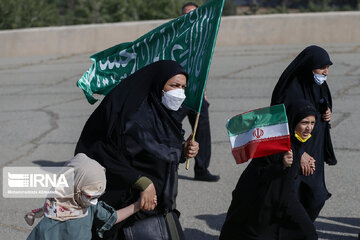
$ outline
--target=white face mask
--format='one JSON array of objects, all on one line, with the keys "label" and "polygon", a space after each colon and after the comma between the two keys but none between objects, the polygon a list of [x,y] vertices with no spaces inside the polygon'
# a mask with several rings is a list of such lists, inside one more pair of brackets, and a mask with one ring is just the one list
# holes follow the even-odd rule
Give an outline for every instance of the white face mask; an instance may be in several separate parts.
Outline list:
[{"label": "white face mask", "polygon": [[85,195],[83,194],[81,194],[81,199],[84,205],[88,207],[88,206],[92,205],[96,205],[98,202],[98,197],[100,196],[89,198]]},{"label": "white face mask", "polygon": [[318,74],[317,74],[313,72],[314,76],[314,81],[315,79],[316,84],[320,85],[324,83],[325,80],[326,82],[327,77],[326,75]]},{"label": "white face mask", "polygon": [[162,102],[165,107],[170,110],[177,111],[180,107],[184,101],[186,97],[185,95],[185,91],[183,89],[177,88],[177,89],[166,91],[168,92],[163,91],[164,95],[162,97]]}]

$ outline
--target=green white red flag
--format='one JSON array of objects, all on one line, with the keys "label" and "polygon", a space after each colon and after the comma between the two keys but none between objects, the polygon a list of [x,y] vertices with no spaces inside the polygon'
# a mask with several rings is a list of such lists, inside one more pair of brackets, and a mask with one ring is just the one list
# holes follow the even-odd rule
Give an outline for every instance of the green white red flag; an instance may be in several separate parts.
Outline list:
[{"label": "green white red flag", "polygon": [[232,150],[232,152],[237,164],[243,163],[251,159],[270,155],[287,151],[291,149],[289,130],[285,108],[283,104],[281,104],[250,111],[237,115],[228,120],[226,126],[230,139]]}]

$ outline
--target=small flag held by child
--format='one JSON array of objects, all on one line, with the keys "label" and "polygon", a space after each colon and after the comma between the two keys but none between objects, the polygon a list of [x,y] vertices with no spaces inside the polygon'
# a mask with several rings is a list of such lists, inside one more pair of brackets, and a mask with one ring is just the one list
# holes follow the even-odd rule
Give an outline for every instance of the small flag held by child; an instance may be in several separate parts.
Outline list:
[{"label": "small flag held by child", "polygon": [[289,131],[287,118],[284,104],[281,104],[254,110],[240,114],[229,119],[226,125],[230,140],[233,155],[237,164],[246,162],[251,159],[288,151],[291,149]]}]

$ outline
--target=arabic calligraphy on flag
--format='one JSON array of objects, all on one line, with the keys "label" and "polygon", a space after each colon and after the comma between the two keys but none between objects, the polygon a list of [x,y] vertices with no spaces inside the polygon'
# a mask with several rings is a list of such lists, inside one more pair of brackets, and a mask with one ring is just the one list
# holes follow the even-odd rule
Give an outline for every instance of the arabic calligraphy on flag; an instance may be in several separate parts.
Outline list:
[{"label": "arabic calligraphy on flag", "polygon": [[90,59],[94,62],[78,81],[78,85],[84,92],[89,102],[93,104],[97,101],[93,96],[94,93],[105,95],[121,81],[136,71],[149,64],[161,60],[173,60],[181,64],[189,75],[189,79],[186,91],[186,96],[185,105],[197,111],[200,109],[212,56],[220,23],[223,6],[225,0],[212,0],[191,12],[175,19],[160,26],[149,32],[133,42],[125,43],[120,44],[95,54]]}]

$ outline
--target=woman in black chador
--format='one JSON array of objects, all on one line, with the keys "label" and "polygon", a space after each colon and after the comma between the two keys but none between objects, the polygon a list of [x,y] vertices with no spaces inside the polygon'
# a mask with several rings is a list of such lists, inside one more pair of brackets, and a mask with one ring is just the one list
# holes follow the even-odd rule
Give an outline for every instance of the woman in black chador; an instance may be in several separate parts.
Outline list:
[{"label": "woman in black chador", "polygon": [[[252,159],[242,174],[232,195],[232,201],[227,213],[226,219],[222,228],[220,236],[220,240],[316,240],[317,236],[314,225],[296,195],[295,190],[295,179],[300,175],[300,159],[305,147],[309,142],[316,118],[316,110],[310,102],[302,100],[292,104],[287,107],[287,111],[291,141],[291,151],[259,158]],[[314,168],[315,164],[310,166]]]},{"label": "woman in black chador", "polygon": [[[187,79],[187,74],[177,62],[164,60],[153,63],[139,70],[124,80],[105,97],[86,123],[76,147],[75,153],[84,153],[89,157],[97,161],[106,168],[107,187],[105,193],[100,199],[117,209],[126,206],[140,198],[140,207],[142,211],[138,213],[121,225],[116,225],[104,239],[124,239],[124,229],[153,215],[163,215],[167,218],[170,238],[175,235],[181,239],[183,235],[178,219],[178,213],[175,208],[175,201],[177,193],[177,171],[179,163],[185,161],[185,157],[195,157],[199,149],[198,143],[188,140],[184,141],[182,126],[173,116],[174,112],[178,110],[185,98],[184,91]],[[164,230],[156,228],[153,232]],[[146,233],[149,240],[151,239],[150,234]]]},{"label": "woman in black chador", "polygon": [[[315,107],[317,111],[317,120],[313,133],[314,137],[311,140],[312,143],[307,146],[301,160],[302,175],[298,178],[297,187],[300,200],[307,211],[311,219],[315,221],[326,201],[331,195],[328,191],[325,184],[324,167],[325,162],[330,165],[335,165],[337,162],[334,152],[330,135],[330,123],[332,108],[332,98],[326,81],[329,67],[332,63],[327,52],[322,48],[314,45],[306,48],[292,61],[282,74],[273,91],[271,103],[273,105],[283,103],[287,105],[299,99],[305,99],[311,102]],[[316,170],[312,171],[309,166],[309,162],[316,161]]]}]

